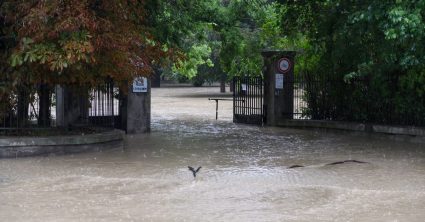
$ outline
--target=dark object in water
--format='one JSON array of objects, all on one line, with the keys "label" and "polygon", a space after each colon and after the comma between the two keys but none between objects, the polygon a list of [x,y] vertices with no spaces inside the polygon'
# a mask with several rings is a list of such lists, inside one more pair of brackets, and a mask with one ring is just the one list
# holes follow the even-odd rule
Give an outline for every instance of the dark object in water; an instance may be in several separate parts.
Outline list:
[{"label": "dark object in water", "polygon": [[[339,161],[326,164],[324,165],[326,166],[331,165],[335,165],[347,163],[370,163],[368,162],[361,161],[355,160],[346,160],[342,161]],[[302,167],[306,167],[302,165],[292,165],[287,168],[289,169],[298,168]]]},{"label": "dark object in water", "polygon": [[354,163],[369,163],[367,162],[355,160],[345,160],[343,161],[339,161],[327,164],[325,165],[334,165],[346,163],[351,163],[349,162]]},{"label": "dark object in water", "polygon": [[287,168],[289,169],[296,168],[305,167],[302,165],[292,165]]},{"label": "dark object in water", "polygon": [[188,167],[190,171],[192,171],[194,177],[196,178],[196,174],[201,168],[201,166],[199,167],[195,170],[193,167],[189,166]]}]

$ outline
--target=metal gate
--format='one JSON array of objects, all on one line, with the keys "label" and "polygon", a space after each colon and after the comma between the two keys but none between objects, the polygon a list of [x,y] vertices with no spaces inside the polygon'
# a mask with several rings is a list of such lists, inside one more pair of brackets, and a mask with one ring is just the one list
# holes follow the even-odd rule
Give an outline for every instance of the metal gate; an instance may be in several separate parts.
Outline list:
[{"label": "metal gate", "polygon": [[121,108],[124,102],[119,88],[115,86],[114,82],[110,81],[105,81],[105,83],[93,88],[89,90],[89,107],[87,108],[88,112],[87,118],[89,124],[97,126],[114,128],[121,129],[125,129],[122,118],[122,112],[126,111]]},{"label": "metal gate", "polygon": [[263,79],[260,77],[234,77],[233,82],[234,91],[233,94],[233,122],[238,123],[254,124],[263,125],[265,117],[265,114],[263,106],[264,101],[263,97],[264,89]]}]

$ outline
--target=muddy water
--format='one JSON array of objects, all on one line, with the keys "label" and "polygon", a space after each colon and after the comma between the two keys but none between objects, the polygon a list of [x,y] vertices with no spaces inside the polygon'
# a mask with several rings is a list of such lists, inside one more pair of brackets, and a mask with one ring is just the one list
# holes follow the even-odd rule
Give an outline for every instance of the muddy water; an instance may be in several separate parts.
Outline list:
[{"label": "muddy water", "polygon": [[[148,135],[128,136],[123,149],[117,149],[99,153],[90,153],[74,155],[0,160],[0,221],[423,221],[425,217],[425,145],[393,141],[386,137],[342,132],[325,132],[318,130],[302,130],[235,125],[231,121],[231,103],[222,101],[219,105],[219,120],[215,122],[215,102],[206,99],[214,95],[218,88],[177,88],[173,89],[153,89],[152,133]],[[371,162],[367,164],[350,163],[330,166],[324,164],[345,159],[354,159]],[[195,180],[187,167],[188,165],[203,166]],[[305,164],[306,168],[286,169],[292,164]]]}]

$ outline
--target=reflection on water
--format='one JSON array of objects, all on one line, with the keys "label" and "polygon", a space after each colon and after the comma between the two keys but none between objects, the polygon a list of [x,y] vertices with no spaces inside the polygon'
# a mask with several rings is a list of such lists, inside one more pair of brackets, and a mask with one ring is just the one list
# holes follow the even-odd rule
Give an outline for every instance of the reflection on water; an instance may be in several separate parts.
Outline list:
[{"label": "reflection on water", "polygon": [[[179,88],[175,89],[153,89],[153,122],[151,134],[128,136],[124,149],[74,155],[0,160],[0,221],[179,221],[402,221],[423,221],[425,204],[425,145],[413,144],[391,141],[387,137],[341,132],[323,132],[319,130],[301,130],[278,128],[267,128],[231,124],[231,103],[219,103],[219,121],[215,121],[215,103],[205,99],[218,88]],[[370,164],[349,163],[331,166],[324,164],[345,159],[355,159],[370,162]],[[202,167],[195,180],[187,167],[188,165]],[[305,165],[305,168],[286,169],[293,164]]]}]

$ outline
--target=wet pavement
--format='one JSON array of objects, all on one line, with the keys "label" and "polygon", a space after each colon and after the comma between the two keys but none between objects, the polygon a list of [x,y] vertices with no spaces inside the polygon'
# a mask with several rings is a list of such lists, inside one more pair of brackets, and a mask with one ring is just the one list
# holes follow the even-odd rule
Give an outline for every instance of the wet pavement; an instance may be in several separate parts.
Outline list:
[{"label": "wet pavement", "polygon": [[[232,123],[232,103],[224,101],[219,102],[219,120],[215,121],[215,101],[208,101],[208,97],[229,98],[230,94],[220,95],[216,87],[199,88],[169,88],[153,89],[152,106],[152,133],[144,135],[132,135],[128,137],[123,148],[96,153],[0,160],[0,221],[422,221],[425,216],[425,145],[394,141],[385,136],[337,131],[309,130],[238,125]],[[348,159],[354,159],[369,162],[332,165],[325,164]],[[195,179],[188,169],[188,165],[202,168]],[[294,164],[307,166],[301,168],[287,169]]]}]

